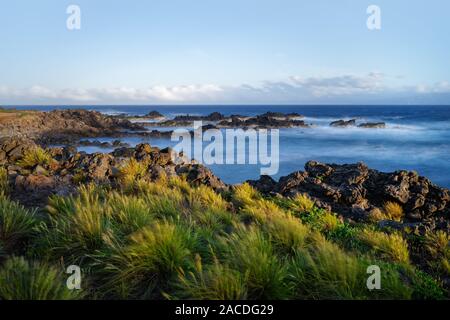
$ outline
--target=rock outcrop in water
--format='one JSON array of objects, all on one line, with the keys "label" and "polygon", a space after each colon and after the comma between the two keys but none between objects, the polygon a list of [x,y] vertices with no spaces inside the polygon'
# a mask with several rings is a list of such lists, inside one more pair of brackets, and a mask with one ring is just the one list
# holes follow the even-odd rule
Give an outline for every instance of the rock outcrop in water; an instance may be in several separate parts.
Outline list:
[{"label": "rock outcrop in water", "polygon": [[368,123],[363,123],[358,125],[358,127],[363,128],[385,128],[386,126],[387,125],[383,122],[370,122]]},{"label": "rock outcrop in water", "polygon": [[330,123],[330,126],[335,127],[342,127],[355,126],[356,124],[356,119],[353,119],[349,120],[340,120],[334,121]]},{"label": "rock outcrop in water", "polygon": [[192,126],[193,121],[198,121],[215,122],[218,128],[281,128],[304,127],[309,127],[309,125],[302,120],[298,120],[303,117],[296,113],[290,113],[286,114],[277,112],[267,112],[263,114],[255,116],[246,116],[238,115],[224,116],[222,113],[214,112],[206,116],[194,115],[180,115],[172,119],[160,122],[158,125],[163,126]]}]

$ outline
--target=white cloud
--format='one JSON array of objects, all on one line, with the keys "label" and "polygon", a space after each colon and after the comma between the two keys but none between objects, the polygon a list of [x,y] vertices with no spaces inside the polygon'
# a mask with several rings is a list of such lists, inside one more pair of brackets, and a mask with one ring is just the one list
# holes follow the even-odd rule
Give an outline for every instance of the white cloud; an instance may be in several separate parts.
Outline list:
[{"label": "white cloud", "polygon": [[165,102],[181,102],[205,100],[212,100],[219,93],[223,91],[221,87],[214,85],[194,85],[167,87],[165,86],[157,86],[146,88],[129,88],[129,87],[90,89],[64,89],[58,90],[36,85],[30,88],[22,89],[9,88],[4,86],[0,87],[0,98],[5,99],[23,99],[28,100],[32,99],[43,100],[58,100],[80,102],[87,102],[91,101],[96,102],[108,101]]},{"label": "white cloud", "polygon": [[425,85],[421,84],[416,87],[416,91],[419,93],[450,93],[450,83],[447,81],[442,81],[431,85]]},{"label": "white cloud", "polygon": [[[161,85],[143,88],[124,87],[108,88],[76,89],[53,89],[38,85],[22,89],[0,86],[0,103],[22,104],[31,103],[54,103],[59,104],[68,103],[94,103],[98,104],[119,103],[127,104],[176,103],[350,103],[355,102],[360,103],[385,100],[388,104],[391,99],[403,99],[409,102],[416,94],[421,96],[446,94],[450,93],[450,83],[445,81],[431,85],[403,86],[388,86],[385,81],[387,77],[381,73],[372,72],[363,75],[347,74],[324,77],[308,77],[294,76],[282,81],[266,81],[256,85],[245,84],[234,86],[222,86],[211,84],[168,86]],[[444,96],[445,103],[450,103],[448,96]]]},{"label": "white cloud", "polygon": [[348,95],[366,93],[374,93],[382,91],[385,88],[383,84],[384,74],[372,72],[362,76],[354,75],[343,75],[331,77],[314,77],[304,78],[295,76],[290,79],[298,86],[307,89],[312,94],[317,97],[328,96]]}]

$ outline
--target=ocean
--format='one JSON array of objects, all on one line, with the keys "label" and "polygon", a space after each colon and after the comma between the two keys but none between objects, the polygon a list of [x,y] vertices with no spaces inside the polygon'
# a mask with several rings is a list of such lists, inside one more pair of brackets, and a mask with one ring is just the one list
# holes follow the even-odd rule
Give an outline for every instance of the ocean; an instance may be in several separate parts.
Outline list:
[{"label": "ocean", "polygon": [[[296,112],[305,116],[304,120],[315,126],[311,128],[280,129],[280,153],[279,172],[272,177],[276,179],[295,171],[303,170],[305,163],[310,160],[338,164],[363,162],[372,168],[387,172],[399,170],[413,170],[427,177],[440,186],[450,188],[450,106],[296,106],[252,105],[238,106],[203,105],[199,106],[80,106],[64,108],[81,108],[99,111],[106,114],[116,115],[121,114],[142,115],[154,110],[158,111],[170,118],[180,114],[205,115],[215,111],[225,114],[255,115],[270,111],[289,113]],[[260,172],[260,165],[239,165],[213,165],[209,166],[221,179],[228,183],[239,183],[249,179],[258,179]],[[354,127],[344,128],[329,127],[330,122],[342,119],[346,120],[355,118],[360,122],[386,122],[386,129],[366,129]],[[147,142],[154,146],[163,147],[176,145],[170,139],[138,138],[122,138],[131,145]],[[15,108],[20,109],[53,110],[54,106],[21,106]],[[79,150],[89,152],[108,152],[112,150],[92,147],[80,147]],[[111,141],[111,138],[101,138],[100,141]]]}]

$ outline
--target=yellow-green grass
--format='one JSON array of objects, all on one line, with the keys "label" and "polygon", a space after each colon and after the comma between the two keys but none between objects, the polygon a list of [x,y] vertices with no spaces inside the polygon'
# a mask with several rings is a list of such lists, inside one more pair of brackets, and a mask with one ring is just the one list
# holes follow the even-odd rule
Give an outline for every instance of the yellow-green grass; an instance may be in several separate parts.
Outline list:
[{"label": "yellow-green grass", "polygon": [[[409,248],[400,234],[390,234],[362,227],[350,226],[333,213],[317,208],[312,200],[303,195],[290,199],[265,197],[247,184],[236,187],[223,196],[206,186],[193,186],[181,177],[165,177],[150,183],[139,164],[132,163],[126,173],[135,178],[131,189],[126,178],[114,189],[90,184],[81,186],[76,194],[68,197],[52,196],[41,220],[37,221],[31,211],[14,204],[5,198],[2,202],[27,218],[23,224],[20,219],[8,229],[9,236],[0,242],[0,274],[5,267],[2,261],[7,261],[15,255],[25,255],[34,268],[45,270],[61,264],[79,264],[86,275],[85,286],[81,293],[85,298],[132,299],[395,299],[442,297],[443,288],[429,275],[420,276],[409,258]],[[369,290],[366,285],[368,265],[380,265],[383,291]],[[430,247],[430,253],[437,257],[445,257],[444,240],[436,247]],[[348,241],[357,241],[366,247],[358,251],[346,245]],[[13,292],[7,298],[21,297],[21,292]]]}]

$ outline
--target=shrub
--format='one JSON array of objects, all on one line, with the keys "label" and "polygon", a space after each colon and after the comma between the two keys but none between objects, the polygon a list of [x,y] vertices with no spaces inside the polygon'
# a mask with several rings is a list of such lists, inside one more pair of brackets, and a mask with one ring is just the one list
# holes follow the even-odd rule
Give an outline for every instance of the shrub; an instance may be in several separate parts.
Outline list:
[{"label": "shrub", "polygon": [[284,217],[286,214],[281,208],[271,201],[264,199],[254,200],[252,204],[246,204],[239,212],[241,219],[245,222],[256,222],[260,224],[265,224],[268,218],[273,219],[277,217]]},{"label": "shrub", "polygon": [[235,187],[232,194],[232,200],[238,207],[242,207],[246,205],[254,205],[254,201],[256,200],[260,200],[261,196],[258,191],[257,191],[251,186],[247,183],[243,184]]},{"label": "shrub", "polygon": [[6,168],[2,167],[0,167],[0,198],[2,195],[6,195],[9,191],[9,187],[8,174]]},{"label": "shrub", "polygon": [[188,200],[189,204],[192,208],[197,208],[215,210],[227,210],[228,206],[227,202],[223,199],[221,195],[217,193],[211,188],[201,184],[198,188],[192,189],[188,196]]},{"label": "shrub", "polygon": [[443,231],[438,231],[434,233],[430,232],[426,233],[425,243],[425,247],[427,251],[432,259],[429,263],[430,266],[437,271],[450,276],[450,236]]},{"label": "shrub", "polygon": [[366,244],[372,247],[375,253],[385,259],[397,262],[409,263],[409,254],[407,242],[403,239],[401,235],[396,233],[388,234],[381,232],[375,231],[368,229],[364,229],[358,234],[358,238]]},{"label": "shrub", "polygon": [[137,161],[135,158],[131,158],[120,168],[119,175],[119,179],[123,186],[127,188],[133,186],[137,180],[141,179],[146,175],[148,168],[148,163],[144,161],[142,162]]},{"label": "shrub", "polygon": [[307,250],[303,249],[297,250],[291,262],[291,269],[292,279],[295,286],[295,298],[306,299],[348,299],[361,298],[363,294],[361,293],[365,285],[363,274],[364,270],[362,264],[354,257],[345,253],[337,246],[324,239],[321,235],[316,233],[311,239],[313,242]]},{"label": "shrub", "polygon": [[293,197],[290,203],[290,207],[291,209],[300,213],[310,212],[314,207],[315,204],[313,200],[306,194],[302,194],[298,193],[294,198]]},{"label": "shrub", "polygon": [[415,269],[410,271],[409,270],[409,275],[412,280],[412,285],[414,290],[413,293],[413,299],[429,299],[438,300],[446,298],[446,294],[444,290],[438,282],[429,275],[419,270]]},{"label": "shrub", "polygon": [[152,195],[147,195],[143,198],[146,204],[149,208],[154,216],[161,219],[178,219],[185,213],[186,209],[184,205],[183,197],[177,192],[173,192],[172,194]]},{"label": "shrub", "polygon": [[218,300],[240,300],[247,299],[246,275],[230,268],[229,266],[221,264],[216,260],[213,264],[203,267],[200,256],[196,256],[196,266],[195,270],[186,274],[183,270],[181,270],[175,292],[175,298],[181,299]]},{"label": "shrub", "polygon": [[35,262],[27,262],[23,257],[12,257],[6,261],[4,265],[0,268],[0,299],[11,300],[67,300],[80,298],[81,294],[79,290],[70,290],[66,287],[64,279],[61,273],[55,268],[46,264]]},{"label": "shrub", "polygon": [[15,202],[8,200],[4,196],[0,196],[0,239],[3,244],[3,251],[10,251],[14,249],[20,249],[19,246],[33,234],[33,230],[37,223],[36,212],[33,210],[27,210],[22,206]]},{"label": "shrub", "polygon": [[263,228],[266,232],[278,250],[280,249],[289,254],[300,248],[304,247],[306,242],[307,237],[309,232],[309,228],[301,223],[297,218],[289,216],[283,217],[285,218],[277,217],[273,219],[269,219]]},{"label": "shrub", "polygon": [[191,215],[189,218],[189,222],[196,226],[208,229],[209,230],[214,233],[230,232],[235,224],[237,223],[235,216],[228,211],[219,209],[203,209],[201,210],[197,209],[192,211]]},{"label": "shrub", "polygon": [[43,149],[39,147],[34,147],[34,148],[27,150],[24,154],[21,160],[18,161],[17,164],[18,165],[25,168],[31,168],[37,165],[48,165],[51,163],[52,159],[51,155],[46,151]]},{"label": "shrub", "polygon": [[320,215],[318,223],[320,226],[320,230],[325,233],[328,234],[332,232],[334,232],[344,224],[339,220],[339,219],[336,214],[326,211],[324,214]]},{"label": "shrub", "polygon": [[188,270],[192,264],[191,258],[192,252],[197,245],[195,235],[189,230],[168,222],[157,222],[153,225],[145,228],[137,232],[131,236],[131,243],[125,247],[118,250],[116,254],[112,257],[112,261],[108,268],[114,274],[110,277],[109,285],[114,290],[128,297],[145,298],[157,296],[161,292],[157,292],[157,288],[162,289],[171,281],[176,277],[179,269]]},{"label": "shrub", "polygon": [[285,299],[290,297],[291,289],[288,282],[288,272],[286,264],[279,260],[273,249],[271,242],[258,230],[254,228],[242,228],[239,232],[232,235],[227,241],[229,245],[228,253],[226,257],[230,264],[230,267],[237,270],[242,274],[246,275],[246,285],[248,289],[248,295],[249,299]]},{"label": "shrub", "polygon": [[78,263],[84,259],[89,252],[102,248],[105,244],[105,240],[109,239],[112,235],[112,217],[111,208],[104,201],[105,191],[92,185],[79,187],[79,195],[65,198],[61,197],[52,197],[46,210],[50,213],[48,222],[40,224],[38,230],[39,237],[36,239],[34,251],[39,254],[54,258],[64,257],[69,262]]},{"label": "shrub", "polygon": [[399,221],[401,221],[404,215],[402,207],[397,203],[393,202],[386,202],[383,206],[383,212],[386,218],[390,220]]},{"label": "shrub", "polygon": [[108,205],[111,209],[112,217],[115,223],[116,228],[127,235],[139,230],[140,229],[151,224],[155,218],[155,214],[142,198],[126,196],[116,193],[112,193],[109,198]]}]

